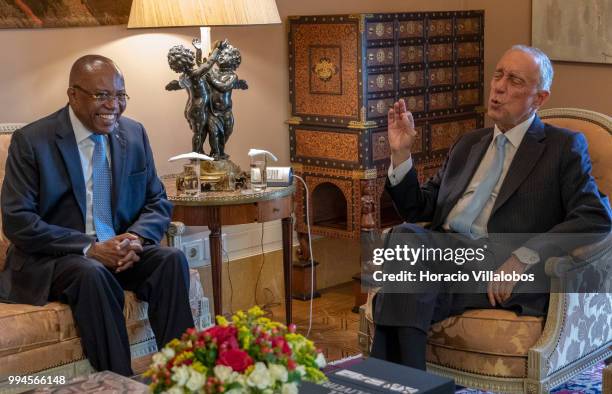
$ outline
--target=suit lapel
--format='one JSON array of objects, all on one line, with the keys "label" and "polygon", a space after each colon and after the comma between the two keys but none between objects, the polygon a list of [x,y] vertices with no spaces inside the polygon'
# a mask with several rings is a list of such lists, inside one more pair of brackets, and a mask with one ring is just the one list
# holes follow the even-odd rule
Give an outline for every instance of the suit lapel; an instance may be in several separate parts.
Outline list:
[{"label": "suit lapel", "polygon": [[[459,199],[463,194],[473,176],[485,153],[491,142],[493,133],[492,134],[492,128],[488,133],[481,138],[477,143],[473,145],[469,153],[464,162],[465,166],[461,169],[460,174],[456,182],[449,184],[448,188],[449,192],[448,198],[441,196],[440,201],[447,201],[443,208],[441,213],[438,217],[438,219],[444,220],[448,215],[450,211],[456,204]],[[442,223],[433,223],[437,225]]]},{"label": "suit lapel", "polygon": [[69,176],[72,186],[74,195],[81,212],[84,226],[85,224],[86,195],[84,177],[77,144],[73,129],[69,119],[68,106],[66,106],[59,117],[60,123],[56,131],[56,144],[63,158],[67,172]]},{"label": "suit lapel", "polygon": [[529,174],[538,161],[544,150],[545,144],[541,142],[545,138],[544,129],[544,125],[537,115],[527,131],[513,159],[494,205],[491,215],[491,218],[495,213],[508,199]]},{"label": "suit lapel", "polygon": [[112,194],[111,198],[114,224],[115,222],[116,224],[117,206],[122,183],[125,178],[126,148],[126,139],[124,131],[119,125],[116,130],[109,135],[109,139],[112,167]]}]

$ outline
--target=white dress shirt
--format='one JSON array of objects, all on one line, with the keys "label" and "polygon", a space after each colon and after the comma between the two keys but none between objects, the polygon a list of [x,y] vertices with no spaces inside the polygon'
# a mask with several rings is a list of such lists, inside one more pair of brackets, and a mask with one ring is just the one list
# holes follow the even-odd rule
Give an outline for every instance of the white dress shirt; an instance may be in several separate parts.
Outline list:
[{"label": "white dress shirt", "polygon": [[[92,160],[95,143],[90,137],[93,133],[87,129],[77,117],[70,106],[69,109],[69,116],[75,136],[78,148],[86,190],[85,231],[88,235],[96,235],[93,219],[93,165]],[[104,135],[105,139],[106,154],[110,167],[111,161],[110,148],[109,146],[108,135]]]},{"label": "white dress shirt", "polygon": [[[472,232],[480,236],[487,236],[487,225],[496,200],[511,163],[527,131],[534,119],[536,114],[504,133],[509,142],[504,145],[505,155],[501,175],[483,209],[473,223]],[[492,140],[483,158],[463,194],[447,216],[443,225],[444,230],[450,230],[449,223],[470,204],[475,191],[484,178],[487,172],[491,167],[495,152],[495,138],[503,132],[495,124]],[[391,186],[395,186],[401,182],[414,165],[411,157],[396,168],[391,164],[388,171],[388,175]],[[539,256],[533,251],[526,248],[520,248],[514,253],[519,260],[526,264],[536,264],[539,260]]]}]

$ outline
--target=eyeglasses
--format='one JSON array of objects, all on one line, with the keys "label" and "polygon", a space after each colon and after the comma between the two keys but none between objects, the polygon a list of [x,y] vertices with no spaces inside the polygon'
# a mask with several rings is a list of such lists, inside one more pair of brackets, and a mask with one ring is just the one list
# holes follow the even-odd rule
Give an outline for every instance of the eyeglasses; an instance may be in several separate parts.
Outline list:
[{"label": "eyeglasses", "polygon": [[120,102],[125,102],[131,98],[125,92],[121,92],[114,95],[106,92],[91,92],[77,85],[73,85],[72,88],[77,89],[88,95],[97,102],[101,103],[105,103],[116,99]]}]

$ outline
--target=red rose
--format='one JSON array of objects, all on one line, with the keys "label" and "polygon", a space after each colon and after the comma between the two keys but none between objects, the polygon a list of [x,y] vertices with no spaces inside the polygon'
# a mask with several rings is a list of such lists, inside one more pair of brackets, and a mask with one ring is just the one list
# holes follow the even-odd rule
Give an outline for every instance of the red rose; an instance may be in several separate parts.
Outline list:
[{"label": "red rose", "polygon": [[281,337],[277,337],[273,339],[273,346],[278,349],[279,349],[285,354],[291,354],[291,349],[285,338]]},{"label": "red rose", "polygon": [[245,351],[238,349],[232,349],[223,352],[219,354],[217,361],[217,365],[222,365],[230,367],[235,371],[241,373],[245,371],[249,366],[253,364],[253,360]]},{"label": "red rose", "polygon": [[210,335],[212,339],[215,339],[219,347],[225,344],[224,348],[231,349],[236,349],[239,347],[237,339],[237,329],[232,326],[223,327],[219,326],[213,326],[206,330],[205,332]]}]

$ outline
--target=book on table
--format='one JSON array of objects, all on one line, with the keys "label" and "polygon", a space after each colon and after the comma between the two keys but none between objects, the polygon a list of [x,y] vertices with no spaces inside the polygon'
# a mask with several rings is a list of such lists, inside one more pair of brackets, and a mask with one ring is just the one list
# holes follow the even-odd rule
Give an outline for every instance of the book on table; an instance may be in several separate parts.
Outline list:
[{"label": "book on table", "polygon": [[329,381],[319,384],[307,382],[302,383],[299,390],[300,393],[351,393],[355,394],[370,393],[435,394],[451,394],[455,392],[455,385],[452,379],[442,377],[424,371],[393,363],[373,358],[369,358],[361,362],[348,367],[335,370],[327,374]]}]

